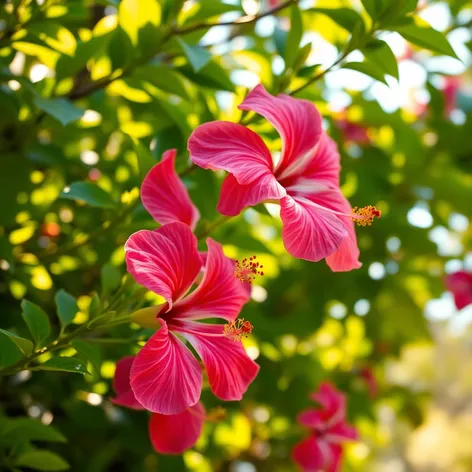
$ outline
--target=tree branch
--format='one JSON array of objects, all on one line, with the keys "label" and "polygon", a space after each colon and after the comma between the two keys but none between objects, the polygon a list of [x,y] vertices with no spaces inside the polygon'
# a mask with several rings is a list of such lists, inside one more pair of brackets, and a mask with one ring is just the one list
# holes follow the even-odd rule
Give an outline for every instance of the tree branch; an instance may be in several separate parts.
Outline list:
[{"label": "tree branch", "polygon": [[292,5],[297,3],[298,0],[287,0],[281,3],[277,6],[258,15],[247,15],[231,21],[221,22],[202,22],[191,25],[187,27],[177,28],[178,27],[173,28],[169,34],[169,36],[179,35],[185,35],[201,29],[205,29],[220,26],[234,26],[254,23],[263,18],[274,14]]}]

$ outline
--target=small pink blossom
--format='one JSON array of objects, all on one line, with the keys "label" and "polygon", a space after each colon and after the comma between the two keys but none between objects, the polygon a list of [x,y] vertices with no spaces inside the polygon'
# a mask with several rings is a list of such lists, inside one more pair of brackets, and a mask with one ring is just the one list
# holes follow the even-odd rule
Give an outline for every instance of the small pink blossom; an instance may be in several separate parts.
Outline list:
[{"label": "small pink blossom", "polygon": [[224,121],[216,121],[199,125],[191,135],[188,145],[192,161],[200,167],[213,170],[222,169],[229,173],[222,185],[220,200],[217,208],[220,213],[230,216],[238,215],[244,208],[263,202],[276,202],[280,204],[283,225],[282,238],[287,251],[295,257],[316,262],[324,258],[333,271],[346,271],[361,267],[354,226],[354,221],[362,225],[370,224],[380,213],[374,206],[352,211],[349,203],[340,191],[339,182],[340,165],[338,152],[335,144],[321,128],[321,115],[312,103],[285,95],[272,96],[259,84],[245,99],[239,107],[242,110],[255,111],[271,122],[282,138],[282,149],[279,162],[275,166],[269,150],[259,135],[243,125]]},{"label": "small pink blossom", "polygon": [[[205,421],[206,413],[202,404],[198,402],[185,411],[181,413],[173,415],[165,415],[154,413],[151,415],[149,423],[149,434],[152,445],[157,452],[164,454],[180,454],[186,450],[194,446],[200,435]],[[145,409],[136,399],[130,385],[130,372],[135,356],[127,356],[117,362],[113,385],[117,397],[111,400],[116,404],[137,410],[143,410]]]},{"label": "small pink blossom", "polygon": [[358,439],[356,429],[346,423],[346,402],[345,395],[338,391],[330,383],[322,383],[316,393],[312,394],[311,398],[320,405],[320,409],[310,409],[303,412],[298,416],[297,421],[311,431],[310,436],[297,444],[292,451],[292,458],[299,466],[303,472],[338,472],[341,466],[342,452],[341,444],[345,441]]},{"label": "small pink blossom", "polygon": [[462,81],[460,77],[456,76],[445,76],[444,79],[444,86],[442,87],[442,91],[446,116],[449,116],[452,111],[457,108],[457,100],[458,94],[460,90]]},{"label": "small pink blossom", "polygon": [[[191,293],[187,294],[199,275],[202,267],[202,260],[197,249],[197,240],[188,226],[179,222],[167,224],[154,231],[142,230],[132,235],[125,244],[127,269],[139,283],[165,299],[163,304],[138,311],[135,319],[158,329],[137,355],[131,367],[131,387],[138,402],[150,411],[167,415],[181,413],[197,403],[201,394],[203,378],[200,364],[184,341],[191,344],[205,365],[210,387],[215,395],[224,400],[239,400],[257,374],[260,367],[248,357],[240,341],[241,337],[248,334],[250,325],[244,325],[244,333],[235,321],[243,305],[248,301],[250,293],[246,284],[236,279],[234,262],[225,256],[220,245],[212,239],[207,239],[208,250],[202,280]],[[227,325],[201,322],[218,317],[226,321]]]},{"label": "small pink blossom", "polygon": [[445,279],[445,283],[448,290],[452,292],[457,309],[461,309],[467,306],[472,303],[472,273],[464,271],[459,271],[452,274],[447,275]]}]

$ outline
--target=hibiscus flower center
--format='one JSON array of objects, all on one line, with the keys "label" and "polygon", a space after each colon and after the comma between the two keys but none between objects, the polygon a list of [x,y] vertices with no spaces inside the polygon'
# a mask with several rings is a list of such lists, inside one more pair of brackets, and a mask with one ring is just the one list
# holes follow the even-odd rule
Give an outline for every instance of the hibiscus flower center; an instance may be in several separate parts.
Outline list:
[{"label": "hibiscus flower center", "polygon": [[243,318],[239,318],[236,320],[228,323],[224,325],[223,331],[223,335],[228,338],[234,341],[239,341],[243,338],[247,338],[253,330],[253,325],[248,321]]},{"label": "hibiscus flower center", "polygon": [[352,214],[351,218],[353,222],[360,226],[370,226],[372,223],[375,217],[380,218],[382,212],[372,205],[360,208],[356,207],[352,208]]},{"label": "hibiscus flower center", "polygon": [[242,282],[246,282],[251,284],[254,279],[255,281],[256,275],[264,276],[264,272],[261,270],[263,267],[257,260],[256,256],[251,256],[249,259],[245,258],[241,261],[237,260],[235,266],[235,277]]}]

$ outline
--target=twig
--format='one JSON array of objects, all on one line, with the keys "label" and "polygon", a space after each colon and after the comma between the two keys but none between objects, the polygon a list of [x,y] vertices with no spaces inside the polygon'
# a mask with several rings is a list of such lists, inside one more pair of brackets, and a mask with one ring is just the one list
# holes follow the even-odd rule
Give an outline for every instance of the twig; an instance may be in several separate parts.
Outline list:
[{"label": "twig", "polygon": [[233,26],[251,24],[263,18],[274,14],[292,5],[297,3],[298,0],[288,0],[281,3],[277,6],[262,13],[257,15],[247,15],[231,21],[221,22],[202,22],[191,25],[187,27],[177,28],[178,27],[173,28],[169,34],[170,36],[177,35],[185,35],[201,29],[205,29],[220,26]]}]

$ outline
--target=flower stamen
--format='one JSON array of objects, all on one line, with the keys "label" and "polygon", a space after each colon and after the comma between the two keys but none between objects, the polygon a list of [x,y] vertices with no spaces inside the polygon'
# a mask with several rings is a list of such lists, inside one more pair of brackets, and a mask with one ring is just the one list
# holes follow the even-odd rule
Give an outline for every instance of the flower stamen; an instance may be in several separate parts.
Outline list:
[{"label": "flower stamen", "polygon": [[234,321],[232,321],[224,325],[223,330],[223,335],[228,338],[234,341],[239,341],[243,338],[247,338],[251,333],[253,329],[253,325],[249,321],[245,321],[244,318],[239,318]]},{"label": "flower stamen", "polygon": [[355,206],[352,210],[351,220],[360,226],[370,226],[372,223],[375,217],[380,218],[382,212],[372,205],[360,208],[356,207]]},{"label": "flower stamen", "polygon": [[264,273],[261,269],[264,267],[256,260],[256,256],[251,256],[249,259],[245,258],[241,261],[237,260],[235,266],[235,277],[242,282],[246,282],[251,284],[254,279],[255,281],[256,275],[264,276]]}]

